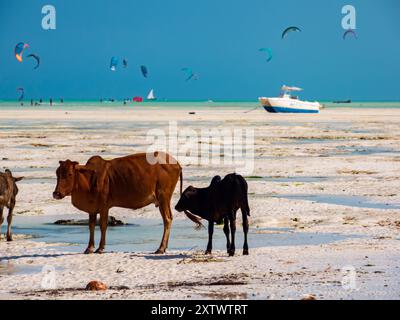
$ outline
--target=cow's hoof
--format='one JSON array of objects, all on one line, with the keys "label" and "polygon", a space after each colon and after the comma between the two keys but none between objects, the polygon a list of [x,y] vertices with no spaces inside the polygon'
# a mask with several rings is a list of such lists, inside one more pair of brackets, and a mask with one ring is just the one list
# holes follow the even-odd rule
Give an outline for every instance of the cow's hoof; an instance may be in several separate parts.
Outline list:
[{"label": "cow's hoof", "polygon": [[230,257],[235,255],[235,251],[234,250],[230,250],[228,253]]},{"label": "cow's hoof", "polygon": [[9,242],[13,241],[12,237],[7,237],[7,241]]},{"label": "cow's hoof", "polygon": [[156,254],[164,254],[165,253],[165,249],[160,249],[160,248],[156,250],[155,253]]},{"label": "cow's hoof", "polygon": [[102,249],[98,248],[95,252],[97,254],[103,254],[104,253],[104,249]]},{"label": "cow's hoof", "polygon": [[243,255],[249,255],[249,250],[247,249],[243,249]]},{"label": "cow's hoof", "polygon": [[94,251],[94,249],[92,248],[87,248],[84,252],[84,254],[92,254]]},{"label": "cow's hoof", "polygon": [[211,255],[212,251],[211,253],[211,250],[206,250],[205,253],[205,255]]}]

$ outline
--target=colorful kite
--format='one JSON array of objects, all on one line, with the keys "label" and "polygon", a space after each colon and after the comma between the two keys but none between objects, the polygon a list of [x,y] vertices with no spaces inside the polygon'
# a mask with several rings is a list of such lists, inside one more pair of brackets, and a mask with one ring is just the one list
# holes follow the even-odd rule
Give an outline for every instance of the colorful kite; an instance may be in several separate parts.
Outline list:
[{"label": "colorful kite", "polygon": [[14,52],[16,59],[20,62],[24,61],[23,60],[22,58],[23,52],[29,45],[25,43],[21,42],[15,46]]}]

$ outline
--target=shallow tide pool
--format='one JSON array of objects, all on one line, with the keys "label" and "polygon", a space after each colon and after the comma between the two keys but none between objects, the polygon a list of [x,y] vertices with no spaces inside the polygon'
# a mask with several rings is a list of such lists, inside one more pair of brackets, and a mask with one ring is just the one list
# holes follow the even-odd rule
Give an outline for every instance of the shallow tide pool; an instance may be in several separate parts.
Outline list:
[{"label": "shallow tide pool", "polygon": [[[72,226],[54,225],[53,222],[58,219],[62,219],[66,217],[26,217],[16,216],[13,230],[14,234],[23,234],[32,236],[34,241],[54,243],[57,248],[63,251],[74,252],[83,252],[87,246],[89,235],[88,226]],[[108,227],[106,251],[122,251],[126,252],[155,251],[160,243],[163,231],[162,221],[157,219],[130,219],[124,220],[130,224],[124,226]],[[317,245],[338,241],[357,236],[345,235],[330,233],[314,233],[298,232],[285,228],[250,228],[248,239],[250,248],[274,246]],[[192,222],[184,220],[175,220],[172,226],[169,246],[169,250],[204,250],[208,240],[208,229],[194,230]],[[217,226],[214,231],[213,244],[213,249],[225,249],[226,243],[225,236],[221,226]],[[239,254],[243,245],[243,231],[240,223],[238,222],[236,236],[236,247]],[[96,246],[99,242],[100,230],[97,225],[95,233]],[[75,219],[87,218],[84,216],[75,217]]]}]

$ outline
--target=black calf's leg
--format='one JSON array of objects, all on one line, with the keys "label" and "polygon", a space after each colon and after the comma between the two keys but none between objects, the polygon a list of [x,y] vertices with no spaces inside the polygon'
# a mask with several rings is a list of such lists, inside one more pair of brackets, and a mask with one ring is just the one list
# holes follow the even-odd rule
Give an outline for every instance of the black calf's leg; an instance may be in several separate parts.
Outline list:
[{"label": "black calf's leg", "polygon": [[249,228],[249,224],[247,214],[247,212],[243,211],[242,212],[243,227],[244,237],[243,254],[244,255],[248,255],[249,253],[248,245],[247,240],[247,236]]},{"label": "black calf's leg", "polygon": [[229,220],[226,216],[224,219],[224,225],[223,230],[225,234],[227,241],[227,246],[226,244],[227,249],[227,253],[229,253],[230,249],[230,239],[229,235],[230,231],[229,224]]},{"label": "black calf's leg", "polygon": [[209,239],[206,251],[205,250],[205,254],[211,254],[212,250],[212,240],[214,228],[214,222],[210,220],[209,222],[208,229],[209,235]]},{"label": "black calf's leg", "polygon": [[231,239],[231,243],[229,252],[229,256],[234,256],[235,252],[235,239],[236,225],[236,221],[235,217],[231,217],[233,218],[230,218],[230,223]]}]

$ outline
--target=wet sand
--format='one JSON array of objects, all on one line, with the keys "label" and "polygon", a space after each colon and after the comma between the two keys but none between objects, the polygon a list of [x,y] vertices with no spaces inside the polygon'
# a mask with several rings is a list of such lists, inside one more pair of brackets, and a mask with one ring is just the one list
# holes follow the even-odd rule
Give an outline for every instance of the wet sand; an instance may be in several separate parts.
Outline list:
[{"label": "wet sand", "polygon": [[[400,195],[400,109],[328,109],[317,115],[266,114],[262,109],[247,113],[239,109],[196,110],[196,115],[190,115],[188,110],[148,110],[138,108],[113,110],[7,110],[0,110],[0,166],[26,178],[20,182],[14,224],[18,227],[19,217],[76,215],[79,219],[87,216],[72,207],[68,198],[58,202],[50,197],[55,185],[55,170],[59,160],[71,159],[84,163],[91,155],[98,154],[109,158],[147,150],[146,133],[153,128],[167,129],[167,119],[176,120],[179,128],[199,130],[205,127],[255,129],[254,172],[247,175],[251,213],[250,222],[254,230],[266,228],[290,228],[294,233],[357,235],[353,238],[322,244],[269,246],[253,248],[249,257],[241,256],[241,243],[237,242],[238,256],[229,259],[221,249],[207,260],[198,251],[202,248],[169,251],[166,256],[153,256],[150,251],[140,252],[135,250],[86,256],[34,239],[19,238],[11,243],[6,243],[3,236],[0,242],[0,298],[73,298],[172,299],[195,298],[300,299],[306,294],[314,294],[319,299],[399,299],[399,262]],[[220,165],[184,165],[184,185],[206,186],[215,174],[225,175],[233,169]],[[110,213],[120,219],[134,218],[161,219],[154,205],[134,211],[115,208]],[[44,275],[40,270],[45,264],[56,267],[57,290],[44,290],[41,285]],[[347,290],[342,284],[343,276],[342,267],[353,266],[356,273],[356,288]],[[89,293],[82,290],[91,279],[103,280],[112,289],[101,293]],[[11,268],[23,269],[33,267],[29,273],[3,271]],[[174,219],[185,219],[184,215],[175,212]],[[177,189],[172,203],[177,202]]]}]

